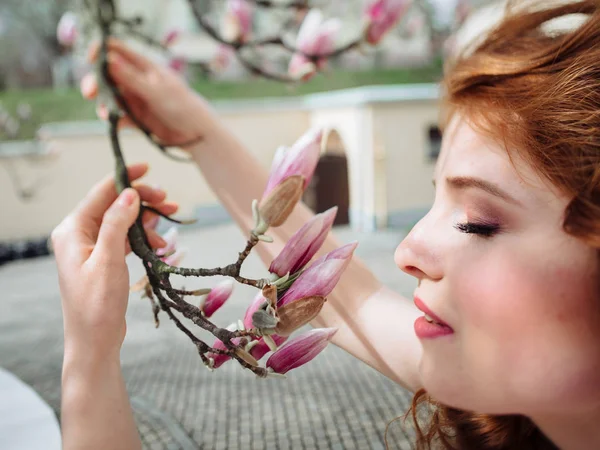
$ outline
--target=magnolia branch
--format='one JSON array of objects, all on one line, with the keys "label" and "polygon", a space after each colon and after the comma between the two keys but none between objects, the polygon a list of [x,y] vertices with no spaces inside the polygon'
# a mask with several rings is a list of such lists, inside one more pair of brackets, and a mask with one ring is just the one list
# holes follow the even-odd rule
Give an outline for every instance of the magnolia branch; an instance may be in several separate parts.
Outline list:
[{"label": "magnolia branch", "polygon": [[[263,197],[251,204],[255,223],[244,248],[232,264],[215,268],[190,268],[180,267],[175,246],[155,250],[151,246],[142,221],[144,213],[149,212],[179,224],[190,222],[176,220],[145,204],[141,205],[139,215],[127,235],[132,252],[142,260],[147,275],[137,283],[151,303],[155,324],[159,326],[159,312],[163,311],[196,348],[202,361],[211,371],[231,358],[261,378],[273,374],[282,374],[316,357],[335,333],[336,329],[316,329],[294,339],[279,349],[292,333],[316,317],[352,257],[356,243],[345,245],[310,263],[332,227],[337,209],[333,208],[315,216],[294,235],[270,265],[268,278],[250,279],[241,275],[243,265],[254,248],[261,241],[268,243],[274,240],[265,234],[269,228],[282,225],[300,200],[319,160],[324,130],[310,130],[288,150],[276,158]],[[155,146],[168,156],[167,147],[136,116],[110,74],[108,60],[109,40],[119,30],[164,49],[165,45],[139,32],[140,19],[125,19],[117,15],[114,0],[97,0],[92,12],[102,35],[98,61],[101,83],[108,88],[112,98],[108,108],[109,136],[115,163],[115,180],[118,193],[131,186],[119,136],[119,123],[124,113]],[[298,41],[296,47],[285,41],[283,35],[251,40],[243,36],[229,41],[201,14],[194,0],[189,0],[197,22],[212,39],[233,49],[240,62],[251,72],[262,77],[285,82],[296,82],[307,79],[304,72],[301,77],[269,71],[242,54],[244,50],[276,46],[291,54],[303,67],[317,72],[327,60],[354,49],[370,38],[368,33],[340,47],[334,47],[332,33],[338,26],[337,21],[323,22],[320,15],[313,14],[307,21],[325,28],[327,32],[301,30],[300,34],[325,43],[327,47],[303,53],[306,43]],[[186,277],[221,277],[258,288],[260,292],[248,308],[243,321],[222,328],[211,322],[210,317],[230,296],[232,286],[222,283],[211,289],[187,289],[172,287],[171,274]],[[293,0],[284,4],[263,0],[244,0],[263,8],[308,9],[308,0]],[[188,321],[217,338],[212,346],[199,339],[184,321]],[[259,366],[258,359],[273,351],[264,368]],[[198,306],[185,298],[201,298]],[[199,138],[177,146],[184,146],[196,142]],[[91,9],[91,0],[84,2]]]},{"label": "magnolia branch", "polygon": [[[252,62],[242,54],[243,49],[258,48],[272,46],[276,46],[285,50],[292,55],[301,55],[316,65],[321,61],[332,59],[359,47],[363,41],[363,37],[361,36],[350,42],[342,46],[332,50],[323,51],[313,54],[305,52],[287,42],[281,35],[247,41],[239,40],[232,41],[225,39],[202,13],[201,13],[195,0],[189,0],[190,7],[199,25],[212,39],[221,44],[230,47],[235,50],[236,59],[251,73],[271,80],[287,83],[296,83],[300,81],[298,78],[288,75],[267,70],[259,65]],[[307,1],[301,1],[283,5],[268,1],[256,1],[255,4],[267,8],[275,8],[277,7],[303,9],[307,8]]]}]

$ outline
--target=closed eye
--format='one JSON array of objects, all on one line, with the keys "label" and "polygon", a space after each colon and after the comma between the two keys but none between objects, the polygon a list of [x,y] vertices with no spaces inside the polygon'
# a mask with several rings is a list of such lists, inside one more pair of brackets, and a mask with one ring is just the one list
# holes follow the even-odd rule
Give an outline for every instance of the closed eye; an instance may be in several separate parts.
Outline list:
[{"label": "closed eye", "polygon": [[489,224],[470,222],[463,223],[455,224],[455,228],[464,233],[469,234],[474,234],[479,235],[483,237],[490,237],[496,234],[500,231],[500,226],[496,224]]}]

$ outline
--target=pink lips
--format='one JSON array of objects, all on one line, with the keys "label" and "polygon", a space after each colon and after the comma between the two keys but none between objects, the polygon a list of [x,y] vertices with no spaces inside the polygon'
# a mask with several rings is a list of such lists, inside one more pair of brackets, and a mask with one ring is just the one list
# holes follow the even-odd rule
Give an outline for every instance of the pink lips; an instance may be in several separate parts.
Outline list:
[{"label": "pink lips", "polygon": [[415,296],[414,301],[416,307],[430,317],[434,322],[430,322],[423,316],[419,317],[414,324],[414,329],[418,338],[425,339],[429,339],[443,336],[455,333],[452,328],[436,316],[422,301],[422,300]]}]

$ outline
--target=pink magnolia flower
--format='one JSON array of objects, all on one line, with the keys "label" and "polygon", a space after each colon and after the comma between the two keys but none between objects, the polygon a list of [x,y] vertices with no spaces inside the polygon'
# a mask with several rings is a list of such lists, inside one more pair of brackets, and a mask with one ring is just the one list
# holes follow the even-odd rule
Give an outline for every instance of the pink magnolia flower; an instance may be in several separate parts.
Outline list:
[{"label": "pink magnolia flower", "polygon": [[[231,359],[231,356],[224,354],[209,352],[205,354],[206,356],[213,359],[214,363],[213,368],[218,368],[222,365],[227,361]],[[218,339],[216,339],[212,346],[214,348],[220,350],[229,350],[222,341]],[[234,338],[230,340],[232,344],[237,345],[241,342],[241,338]]]},{"label": "pink magnolia flower", "polygon": [[228,42],[237,43],[245,43],[250,39],[252,31],[252,26],[253,12],[251,4],[248,0],[228,0],[226,7],[226,12],[224,17],[223,32],[223,36]]},{"label": "pink magnolia flower", "polygon": [[184,73],[187,67],[187,63],[186,63],[185,59],[179,57],[175,57],[171,59],[170,59],[168,63],[168,67],[174,71],[180,74]]},{"label": "pink magnolia flower", "polygon": [[165,247],[156,250],[156,254],[159,256],[163,256],[172,253],[176,250],[178,237],[178,232],[176,227],[171,227],[161,236],[167,244]]},{"label": "pink magnolia flower", "polygon": [[201,307],[201,308],[206,318],[210,317],[228,300],[232,293],[234,284],[232,280],[225,280],[214,287],[211,291],[205,298]]},{"label": "pink magnolia flower", "polygon": [[266,363],[266,367],[270,368],[276,373],[284,374],[293,369],[305,364],[315,358],[318,354],[324,350],[332,337],[338,330],[334,328],[323,328],[321,329],[313,329],[289,341],[271,355]]},{"label": "pink magnolia flower", "polygon": [[[259,360],[271,351],[268,345],[263,338],[260,338],[255,346],[250,350],[250,354],[256,359]],[[276,335],[275,334],[270,336],[278,347],[282,345],[289,337]]]},{"label": "pink magnolia flower", "polygon": [[187,249],[183,248],[178,248],[177,244],[178,236],[178,232],[176,227],[171,227],[166,233],[161,236],[166,241],[167,245],[163,248],[157,249],[156,254],[160,257],[162,261],[169,265],[174,266],[178,266],[183,258],[187,253]]},{"label": "pink magnolia flower", "polygon": [[[296,47],[298,51],[292,57],[289,64],[288,71],[291,76],[297,79],[306,81],[311,78],[319,70],[323,69],[327,60],[327,55],[334,51],[335,48],[336,38],[339,33],[342,24],[340,20],[335,18],[324,20],[321,12],[316,9],[311,9],[306,16],[299,30],[296,42]],[[310,57],[316,57],[316,60]]]},{"label": "pink magnolia flower", "polygon": [[168,47],[174,43],[180,36],[182,34],[177,30],[171,30],[164,36],[161,42],[163,46]]},{"label": "pink magnolia flower", "polygon": [[409,7],[411,2],[410,0],[372,0],[367,6],[364,13],[366,20],[365,39],[369,44],[374,45],[378,44],[388,31],[397,24]]},{"label": "pink magnolia flower", "polygon": [[288,273],[292,274],[303,268],[312,258],[321,247],[328,234],[331,229],[337,213],[337,207],[334,207],[324,212],[316,215],[299,229],[286,244],[282,251],[272,262],[270,266],[269,271],[282,277]]},{"label": "pink magnolia flower", "polygon": [[304,180],[303,189],[308,185],[312,177],[320,156],[323,133],[322,129],[311,129],[299,138],[291,148],[280,147],[277,151],[274,157],[268,182],[262,198],[266,198],[269,193],[282,182],[286,179],[292,176],[298,175],[302,176]]},{"label": "pink magnolia flower", "polygon": [[323,297],[327,297],[335,287],[351,259],[354,251],[358,244],[356,241],[345,245],[321,257],[311,264],[297,279],[278,301],[278,306],[280,307],[299,299],[316,296]]},{"label": "pink magnolia flower", "polygon": [[76,15],[72,12],[69,11],[64,13],[62,17],[61,17],[57,26],[57,38],[59,43],[67,47],[73,46],[78,35],[77,23],[77,19]]}]

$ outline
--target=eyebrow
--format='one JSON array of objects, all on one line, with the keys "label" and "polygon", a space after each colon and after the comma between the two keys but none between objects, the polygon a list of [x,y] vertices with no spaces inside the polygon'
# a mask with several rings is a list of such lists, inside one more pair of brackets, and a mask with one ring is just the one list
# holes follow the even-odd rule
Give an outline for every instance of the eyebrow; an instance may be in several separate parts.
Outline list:
[{"label": "eyebrow", "polygon": [[[455,189],[462,190],[470,188],[475,188],[480,189],[492,195],[500,198],[510,203],[520,206],[523,206],[520,202],[496,185],[492,183],[479,178],[462,176],[458,176],[456,177],[447,177],[446,180],[447,184]],[[436,185],[435,180],[433,180],[434,187]]]}]

